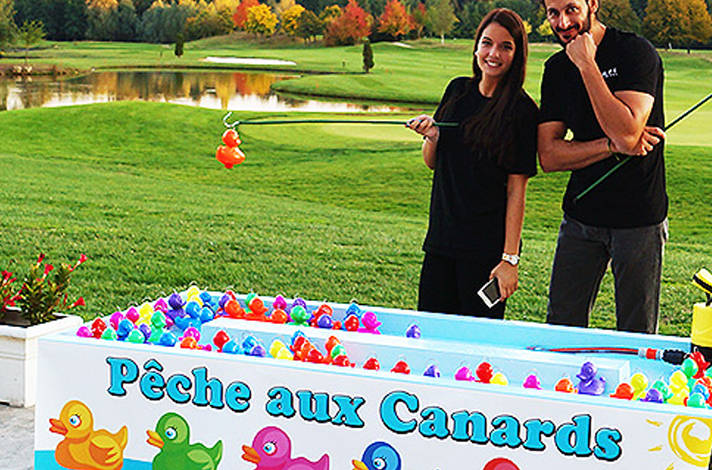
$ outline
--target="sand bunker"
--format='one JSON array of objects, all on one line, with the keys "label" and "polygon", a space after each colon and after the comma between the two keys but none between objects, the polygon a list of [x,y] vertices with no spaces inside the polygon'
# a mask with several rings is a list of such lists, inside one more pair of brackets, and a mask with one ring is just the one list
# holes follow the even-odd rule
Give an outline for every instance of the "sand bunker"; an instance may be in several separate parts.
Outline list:
[{"label": "sand bunker", "polygon": [[256,65],[296,65],[296,63],[292,61],[288,61],[272,59],[247,58],[227,57],[208,57],[202,60],[204,61],[214,63],[233,64]]}]

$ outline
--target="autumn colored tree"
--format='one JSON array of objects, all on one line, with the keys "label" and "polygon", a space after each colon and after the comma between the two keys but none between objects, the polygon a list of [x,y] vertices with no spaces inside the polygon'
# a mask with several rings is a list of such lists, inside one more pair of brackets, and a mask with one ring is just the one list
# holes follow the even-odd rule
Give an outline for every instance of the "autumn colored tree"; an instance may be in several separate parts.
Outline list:
[{"label": "autumn colored tree", "polygon": [[601,2],[598,14],[598,18],[606,25],[611,26],[627,31],[640,32],[641,23],[638,17],[634,11],[629,0],[606,0]]},{"label": "autumn colored tree", "polygon": [[643,25],[643,31],[646,37],[658,45],[669,47],[673,45],[681,45],[689,48],[693,41],[706,42],[712,37],[712,21],[706,7],[704,0],[651,0],[646,10],[646,15]]},{"label": "autumn colored tree", "polygon": [[310,40],[315,40],[316,36],[323,33],[324,29],[324,22],[316,16],[316,14],[309,10],[305,10],[297,19],[297,23],[296,36],[300,37],[307,41]]},{"label": "autumn colored tree", "polygon": [[389,35],[397,40],[402,36],[408,34],[414,27],[412,18],[408,14],[404,5],[398,0],[389,0],[385,7],[384,11],[378,20],[379,24],[378,31]]},{"label": "autumn colored tree", "polygon": [[245,29],[245,23],[247,19],[247,11],[251,8],[259,5],[260,4],[258,0],[242,0],[238,6],[235,12],[232,17],[233,22],[238,29]]},{"label": "autumn colored tree", "polygon": [[416,7],[412,10],[411,14],[411,18],[413,23],[413,27],[417,38],[421,38],[423,34],[427,21],[427,10],[424,3],[419,2]]},{"label": "autumn colored tree", "polygon": [[281,13],[281,21],[282,29],[287,35],[292,36],[297,35],[298,22],[299,18],[306,9],[300,5],[296,4]]},{"label": "autumn colored tree", "polygon": [[342,8],[335,4],[324,8],[319,15],[319,19],[323,22],[326,28],[327,26],[342,14]]},{"label": "autumn colored tree", "polygon": [[441,44],[444,44],[444,36],[452,31],[455,24],[458,20],[454,12],[454,6],[451,0],[428,0],[428,6],[427,10],[428,14],[428,29],[441,38]]},{"label": "autumn colored tree", "polygon": [[244,24],[244,28],[246,32],[263,36],[271,36],[275,31],[278,24],[278,19],[276,15],[269,6],[262,4],[252,7],[247,10],[247,18]]},{"label": "autumn colored tree", "polygon": [[341,15],[333,20],[328,27],[324,38],[327,45],[354,45],[356,41],[369,35],[372,21],[372,17],[362,8],[358,4],[356,0],[349,0]]}]

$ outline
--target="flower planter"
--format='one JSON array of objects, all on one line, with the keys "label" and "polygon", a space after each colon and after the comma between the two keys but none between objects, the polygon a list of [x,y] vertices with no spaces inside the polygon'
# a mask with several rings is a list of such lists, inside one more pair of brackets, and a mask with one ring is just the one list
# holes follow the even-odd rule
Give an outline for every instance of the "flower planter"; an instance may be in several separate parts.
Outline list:
[{"label": "flower planter", "polygon": [[57,314],[57,319],[50,322],[32,326],[22,322],[17,311],[9,310],[0,324],[0,401],[14,406],[27,407],[34,406],[36,399],[37,369],[37,347],[38,339],[45,335],[77,327],[82,324],[82,320],[79,316]]}]

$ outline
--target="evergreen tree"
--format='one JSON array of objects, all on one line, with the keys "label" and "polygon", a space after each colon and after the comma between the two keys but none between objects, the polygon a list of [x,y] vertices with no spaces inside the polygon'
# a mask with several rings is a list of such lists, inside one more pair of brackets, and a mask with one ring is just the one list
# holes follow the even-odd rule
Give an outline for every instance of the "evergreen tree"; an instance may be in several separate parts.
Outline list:
[{"label": "evergreen tree", "polygon": [[364,41],[362,53],[363,59],[363,69],[365,73],[369,73],[369,72],[375,65],[373,54],[373,52],[370,41],[366,38]]},{"label": "evergreen tree", "polygon": [[183,35],[184,34],[181,33],[177,34],[174,52],[175,55],[180,58],[184,53],[184,40]]}]

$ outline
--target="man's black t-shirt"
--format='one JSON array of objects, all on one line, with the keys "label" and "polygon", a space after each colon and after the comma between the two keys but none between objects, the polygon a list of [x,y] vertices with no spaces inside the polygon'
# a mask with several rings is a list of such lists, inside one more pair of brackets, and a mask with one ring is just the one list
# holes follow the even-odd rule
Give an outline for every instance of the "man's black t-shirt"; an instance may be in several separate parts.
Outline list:
[{"label": "man's black t-shirt", "polygon": [[[562,208],[567,215],[587,225],[614,228],[631,228],[661,223],[667,215],[668,201],[666,190],[664,160],[664,147],[662,141],[646,157],[634,157],[578,202],[573,199],[619,162],[614,156],[578,170],[572,170]],[[626,91],[638,91],[654,96],[654,103],[647,125],[664,128],[663,101],[663,68],[661,60],[653,46],[646,39],[608,26],[597,50],[595,60],[611,92]],[[580,73],[564,51],[560,51],[547,60],[541,86],[541,122],[563,121],[576,141],[589,141],[605,137],[595,115]]]},{"label": "man's black t-shirt", "polygon": [[425,251],[449,257],[478,260],[501,257],[504,240],[508,174],[525,174],[531,176],[536,175],[536,129],[538,121],[538,109],[532,99],[523,92],[519,96],[512,121],[515,128],[515,154],[504,159],[506,167],[499,164],[481,148],[474,150],[465,141],[461,124],[482,110],[489,99],[479,92],[477,81],[465,76],[450,81],[435,115],[440,122],[460,122],[457,128],[441,127],[437,146],[431,198],[429,228],[423,247]]}]

